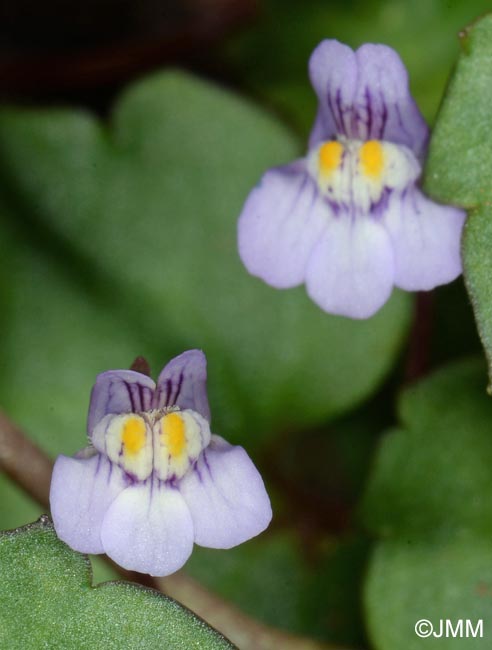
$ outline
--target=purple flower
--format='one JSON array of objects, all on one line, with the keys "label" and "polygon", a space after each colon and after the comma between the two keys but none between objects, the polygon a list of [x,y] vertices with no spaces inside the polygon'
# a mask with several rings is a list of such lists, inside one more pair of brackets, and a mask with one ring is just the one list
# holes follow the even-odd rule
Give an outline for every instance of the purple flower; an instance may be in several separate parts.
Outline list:
[{"label": "purple flower", "polygon": [[308,294],[324,311],[356,318],[366,318],[374,314],[388,299],[394,285],[407,291],[426,290],[453,280],[461,273],[460,240],[465,214],[457,208],[439,205],[425,197],[416,186],[428,140],[428,129],[409,91],[407,73],[398,55],[388,46],[367,44],[354,51],[335,40],[325,40],[313,52],[309,65],[310,77],[319,101],[318,113],[311,134],[307,156],[286,166],[269,170],[247,199],[239,220],[239,253],[248,271],[276,288],[290,288],[305,282]]},{"label": "purple flower", "polygon": [[202,546],[225,549],[239,544],[262,532],[268,526],[272,515],[270,503],[261,477],[243,448],[231,445],[210,432],[210,415],[206,390],[206,358],[200,350],[190,350],[175,358],[163,369],[156,384],[146,375],[126,370],[109,371],[99,375],[92,391],[88,420],[88,431],[91,445],[72,458],[60,455],[55,464],[51,485],[50,500],[54,526],[59,537],[77,551],[96,554],[105,553],[124,568],[159,576],[167,575],[179,569],[191,554],[194,542]]}]

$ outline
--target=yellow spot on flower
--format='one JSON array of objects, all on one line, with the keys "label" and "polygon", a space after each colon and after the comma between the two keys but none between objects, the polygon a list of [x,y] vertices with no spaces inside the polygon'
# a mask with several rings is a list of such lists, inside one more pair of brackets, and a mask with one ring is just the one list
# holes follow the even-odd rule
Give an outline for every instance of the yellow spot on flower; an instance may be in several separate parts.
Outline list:
[{"label": "yellow spot on flower", "polygon": [[371,140],[364,143],[360,148],[359,154],[363,172],[365,175],[373,177],[379,177],[383,171],[384,163],[384,152],[383,147],[379,141],[375,140]]},{"label": "yellow spot on flower", "polygon": [[180,414],[175,412],[173,412],[164,416],[161,422],[161,426],[163,441],[167,448],[171,457],[174,458],[180,456],[186,448],[185,424]]},{"label": "yellow spot on flower", "polygon": [[336,170],[340,165],[344,148],[340,142],[336,141],[327,141],[319,148],[319,166],[322,174],[330,174]]},{"label": "yellow spot on flower", "polygon": [[125,452],[132,456],[138,454],[144,446],[146,441],[146,427],[143,418],[133,416],[128,418],[124,424],[121,437]]}]

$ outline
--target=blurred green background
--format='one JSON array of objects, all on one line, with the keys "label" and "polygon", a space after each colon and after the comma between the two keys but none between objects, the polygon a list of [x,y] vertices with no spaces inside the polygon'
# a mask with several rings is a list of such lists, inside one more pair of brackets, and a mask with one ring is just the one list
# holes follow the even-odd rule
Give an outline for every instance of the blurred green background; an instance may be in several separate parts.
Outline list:
[{"label": "blurred green background", "polygon": [[[265,535],[229,552],[197,549],[186,570],[263,622],[324,641],[356,647],[396,648],[396,636],[379,634],[379,611],[371,606],[371,640],[363,619],[362,594],[372,542],[368,532],[384,536],[388,531],[378,518],[378,505],[387,497],[372,486],[361,514],[359,504],[382,432],[399,421],[394,401],[405,385],[441,365],[481,350],[462,280],[419,298],[397,291],[379,314],[365,323],[327,316],[308,300],[303,289],[276,291],[247,275],[236,254],[236,221],[246,196],[266,168],[302,155],[317,105],[306,74],[308,56],[322,38],[336,38],[355,47],[364,42],[384,42],[397,49],[409,70],[412,91],[428,121],[432,124],[459,51],[458,33],[491,4],[480,0],[382,0],[226,2],[207,0],[181,2],[86,2],[80,11],[53,1],[41,8],[26,0],[1,9],[0,74],[4,79],[0,117],[0,333],[0,406],[48,455],[71,454],[86,444],[85,421],[90,390],[98,371],[129,366],[138,354],[148,357],[155,376],[172,356],[195,346],[207,353],[214,432],[247,448],[263,473],[274,504],[274,523]],[[42,510],[6,478],[0,476],[0,528],[12,528],[35,519]],[[370,597],[384,603],[394,583],[383,584],[371,573]],[[424,438],[433,425],[423,423]]]}]

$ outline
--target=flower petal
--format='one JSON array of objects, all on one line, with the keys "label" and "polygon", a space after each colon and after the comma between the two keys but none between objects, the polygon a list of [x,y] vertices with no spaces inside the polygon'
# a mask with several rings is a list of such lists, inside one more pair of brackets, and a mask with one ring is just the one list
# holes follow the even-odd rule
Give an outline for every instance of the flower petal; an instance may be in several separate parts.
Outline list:
[{"label": "flower petal", "polygon": [[155,382],[145,375],[131,370],[113,370],[99,374],[91,394],[88,419],[88,432],[90,437],[95,426],[105,415],[147,411],[151,408],[152,398],[155,387]]},{"label": "flower petal", "polygon": [[356,318],[368,318],[381,308],[390,296],[393,284],[394,268],[393,254],[390,239],[385,229],[370,216],[354,217],[343,214],[336,218],[332,218],[325,234],[318,244],[309,262],[306,277],[306,283],[308,294],[321,308],[330,313]]},{"label": "flower petal", "polygon": [[189,510],[179,491],[155,480],[150,480],[144,483],[137,483],[121,493],[108,510],[102,526],[101,537],[105,552],[122,567],[156,576],[168,575],[181,568],[191,554],[194,534],[193,524]]},{"label": "flower petal", "polygon": [[424,119],[410,93],[406,68],[397,53],[390,47],[383,45],[365,44],[358,49],[356,53],[358,72],[357,89],[354,98],[354,117],[353,136],[363,140],[375,139],[384,140],[409,147],[419,159],[423,156],[428,142],[428,129]]},{"label": "flower petal", "polygon": [[53,521],[58,537],[79,552],[96,554],[104,552],[100,537],[101,526],[108,507],[127,485],[124,474],[118,466],[114,465],[103,455],[96,453],[89,457],[81,458],[72,458],[61,455],[57,458],[53,471],[50,493],[50,502]]},{"label": "flower petal", "polygon": [[189,472],[181,482],[179,488],[185,499],[191,512],[195,529],[195,541],[198,545],[214,548],[231,548],[261,533],[270,523],[272,515],[270,502],[260,475],[244,449],[240,447],[231,445],[218,436],[212,436],[212,442],[200,457],[193,471]]},{"label": "flower petal", "polygon": [[353,101],[356,90],[357,76],[357,63],[355,54],[351,48],[335,40],[324,40],[314,49],[309,62],[309,75],[319,101],[318,113],[309,140],[309,147],[311,148],[323,141],[335,139],[341,135],[352,138],[352,123]]},{"label": "flower petal", "polygon": [[182,410],[191,409],[210,421],[210,410],[208,401],[206,384],[207,378],[207,364],[205,354],[200,350],[189,350],[176,357],[164,367],[158,379],[156,392],[154,398],[154,408],[161,408],[174,405],[179,406]]},{"label": "flower petal", "polygon": [[384,45],[365,44],[354,53],[350,48],[334,40],[325,40],[318,45],[311,56],[309,66],[310,78],[319,100],[318,114],[310,138],[310,148],[322,141],[333,139],[341,135],[352,139],[365,140],[376,139],[406,145],[421,159],[427,145],[428,129],[422,116],[409,91],[407,72],[398,54],[392,49]]},{"label": "flower petal", "polygon": [[279,288],[295,287],[304,281],[307,260],[331,213],[329,208],[322,198],[315,183],[308,174],[303,160],[292,165],[266,172],[259,186],[252,191],[246,202],[239,220],[238,239],[240,257],[250,273],[261,278],[272,286]]},{"label": "flower petal", "polygon": [[392,197],[383,220],[392,239],[395,261],[395,285],[408,291],[429,290],[439,285],[449,283],[462,273],[460,250],[461,235],[466,215],[464,211],[454,207],[437,204],[424,196],[418,189],[414,188],[402,195],[395,193]]}]

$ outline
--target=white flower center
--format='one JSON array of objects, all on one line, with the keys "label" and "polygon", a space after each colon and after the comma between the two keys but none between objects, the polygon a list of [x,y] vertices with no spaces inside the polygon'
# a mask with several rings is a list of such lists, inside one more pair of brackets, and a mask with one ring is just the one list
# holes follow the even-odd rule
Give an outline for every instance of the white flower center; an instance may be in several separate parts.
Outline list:
[{"label": "white flower center", "polygon": [[367,214],[379,205],[388,191],[398,190],[402,191],[417,180],[421,171],[420,164],[411,150],[404,146],[377,140],[364,141],[341,139],[324,142],[313,149],[308,156],[308,168],[324,197],[331,203],[335,210],[339,208],[352,213]]},{"label": "white flower center", "polygon": [[127,472],[139,480],[146,480],[153,471],[160,480],[168,480],[182,477],[196,460],[203,449],[209,444],[211,435],[208,422],[199,414],[191,410],[168,410],[105,416],[97,425],[92,436],[92,442],[99,451],[106,454],[110,460],[119,465]]}]

